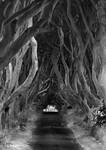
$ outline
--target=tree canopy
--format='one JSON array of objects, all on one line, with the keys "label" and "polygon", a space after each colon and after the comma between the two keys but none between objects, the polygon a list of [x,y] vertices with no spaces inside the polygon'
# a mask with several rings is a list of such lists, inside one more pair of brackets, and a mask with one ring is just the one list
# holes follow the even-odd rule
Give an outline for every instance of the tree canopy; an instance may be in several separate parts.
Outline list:
[{"label": "tree canopy", "polygon": [[1,118],[11,117],[16,118],[22,113],[34,104],[38,109],[42,109],[48,102],[48,99],[52,98],[52,103],[56,104],[58,108],[64,110],[70,107],[74,109],[78,108],[81,111],[87,116],[92,117],[92,110],[99,108],[106,102],[105,97],[105,67],[106,31],[105,27],[106,23],[106,16],[105,12],[106,8],[106,2],[103,0],[0,0],[0,100],[1,122],[2,125],[5,121]]}]

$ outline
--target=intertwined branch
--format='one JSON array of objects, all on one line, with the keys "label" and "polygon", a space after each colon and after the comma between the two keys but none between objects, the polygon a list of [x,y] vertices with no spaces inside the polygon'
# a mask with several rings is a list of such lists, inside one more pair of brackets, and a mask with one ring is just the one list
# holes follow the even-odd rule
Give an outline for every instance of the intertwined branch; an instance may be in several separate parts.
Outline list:
[{"label": "intertwined branch", "polygon": [[[102,98],[106,97],[102,89],[106,90],[105,85],[102,81],[102,88],[101,87],[101,82],[105,77],[102,69],[105,69],[105,44],[106,40],[105,35],[105,9],[101,1],[96,2],[93,0],[82,1],[80,0],[61,0],[61,2],[58,0],[51,1],[46,0],[37,2],[35,1],[11,1],[7,0],[4,2],[0,2],[0,15],[1,13],[0,22],[0,62],[1,78],[3,78],[4,83],[1,82],[1,94],[0,98],[1,104],[1,110],[3,111],[14,103],[19,100],[19,95],[24,96],[27,100],[25,101],[35,101],[42,104],[42,97],[45,95],[47,96],[49,92],[51,87],[56,86],[57,90],[54,90],[66,107],[70,105],[74,108],[78,107],[80,109],[87,115],[91,116],[91,109],[95,107],[100,107],[102,103]],[[28,75],[22,83],[23,84],[19,85],[20,74],[23,70],[22,71],[22,64]],[[31,54],[31,58],[27,55],[29,61],[28,65],[23,65],[25,62],[24,58],[29,50]],[[42,85],[48,78],[51,82],[45,86]],[[3,74],[3,70],[5,70],[7,75]],[[41,100],[38,100],[37,95],[41,98]],[[12,63],[15,58],[15,64]],[[90,11],[92,15],[89,14]],[[96,64],[98,63],[100,67]]]}]

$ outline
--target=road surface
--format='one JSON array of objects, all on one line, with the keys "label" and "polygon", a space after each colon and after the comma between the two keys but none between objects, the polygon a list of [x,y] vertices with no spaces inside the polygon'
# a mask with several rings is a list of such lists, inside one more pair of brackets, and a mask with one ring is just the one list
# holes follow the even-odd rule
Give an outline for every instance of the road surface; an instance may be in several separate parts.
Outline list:
[{"label": "road surface", "polygon": [[40,115],[38,119],[35,123],[35,130],[34,128],[32,132],[33,134],[33,138],[31,143],[30,144],[32,150],[83,150],[79,143],[78,145],[76,138],[75,140],[74,134],[71,130],[66,127],[66,124],[64,120],[61,115],[57,112],[45,112]]}]

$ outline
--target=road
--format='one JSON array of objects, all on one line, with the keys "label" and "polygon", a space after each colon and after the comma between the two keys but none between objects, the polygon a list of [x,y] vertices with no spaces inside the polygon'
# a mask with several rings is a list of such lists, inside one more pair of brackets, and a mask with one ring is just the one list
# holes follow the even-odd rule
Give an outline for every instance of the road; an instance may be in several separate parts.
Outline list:
[{"label": "road", "polygon": [[32,132],[33,134],[33,139],[30,145],[32,149],[33,150],[83,150],[83,149],[80,145],[75,138],[74,134],[71,130],[66,127],[66,124],[62,116],[57,112],[46,112],[41,114],[35,123],[35,127]]}]

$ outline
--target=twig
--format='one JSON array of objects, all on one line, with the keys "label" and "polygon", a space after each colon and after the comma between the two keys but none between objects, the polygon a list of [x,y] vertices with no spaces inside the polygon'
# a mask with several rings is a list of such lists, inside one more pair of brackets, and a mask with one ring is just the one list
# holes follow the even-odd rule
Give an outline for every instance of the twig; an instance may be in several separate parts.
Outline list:
[{"label": "twig", "polygon": [[38,92],[37,95],[39,95],[45,92],[47,92],[48,88],[49,90],[50,85],[48,85],[47,88],[44,89]]}]

